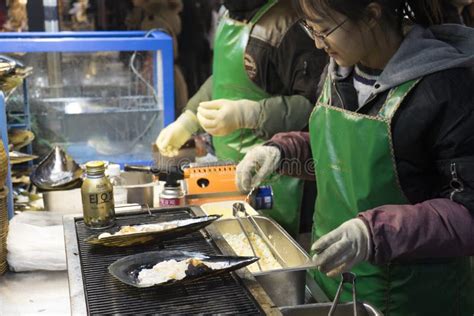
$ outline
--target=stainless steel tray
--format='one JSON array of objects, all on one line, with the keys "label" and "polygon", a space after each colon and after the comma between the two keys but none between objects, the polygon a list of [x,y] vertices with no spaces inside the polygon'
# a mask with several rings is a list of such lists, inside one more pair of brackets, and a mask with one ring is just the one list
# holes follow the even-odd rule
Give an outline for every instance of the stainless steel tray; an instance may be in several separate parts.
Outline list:
[{"label": "stainless steel tray", "polygon": [[[310,257],[302,247],[279,225],[271,219],[263,216],[252,216],[256,221],[275,249],[282,257],[284,261],[285,268],[274,270],[264,271],[253,273],[255,275],[262,275],[281,270],[289,271],[290,270],[305,270],[312,266]],[[215,222],[214,225],[222,235],[226,233],[233,234],[241,234],[242,232],[240,225],[236,219],[222,219]],[[247,232],[257,233],[252,225],[248,221],[243,218],[242,223]]]},{"label": "stainless steel tray", "polygon": [[[279,225],[271,219],[261,216],[254,216],[254,218],[275,249],[281,256],[284,261],[284,268],[252,273],[257,280],[262,286],[277,306],[289,306],[303,304],[305,300],[306,276],[308,268],[312,267],[311,259],[304,249]],[[242,233],[239,223],[236,219],[221,219],[212,224],[218,231],[222,235],[226,233],[234,234],[238,234]],[[242,223],[248,232],[256,232],[248,220],[242,219]],[[327,301],[326,297],[315,297],[317,301]],[[323,295],[320,288],[315,290]],[[217,237],[225,240],[221,235]]]}]

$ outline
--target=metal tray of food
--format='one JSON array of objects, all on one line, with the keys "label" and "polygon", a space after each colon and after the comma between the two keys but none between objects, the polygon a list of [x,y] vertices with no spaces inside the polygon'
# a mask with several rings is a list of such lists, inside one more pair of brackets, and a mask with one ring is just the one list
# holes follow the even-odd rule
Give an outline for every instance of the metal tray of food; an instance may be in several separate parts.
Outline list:
[{"label": "metal tray of food", "polygon": [[[271,219],[263,216],[253,216],[257,223],[270,242],[273,249],[269,250],[278,252],[279,257],[285,262],[279,262],[281,267],[260,271],[255,269],[256,263],[248,267],[249,269],[275,303],[279,306],[287,306],[303,304],[305,300],[306,279],[307,269],[313,267],[310,257],[306,252],[281,226]],[[248,255],[252,255],[251,249],[247,249],[248,252],[238,251],[228,239],[229,235],[243,235],[241,227],[236,219],[222,219],[213,223],[214,228],[221,234],[220,238],[224,239],[234,251],[238,255],[243,256]],[[248,234],[257,233],[255,229],[248,220],[242,217],[241,221]]]}]

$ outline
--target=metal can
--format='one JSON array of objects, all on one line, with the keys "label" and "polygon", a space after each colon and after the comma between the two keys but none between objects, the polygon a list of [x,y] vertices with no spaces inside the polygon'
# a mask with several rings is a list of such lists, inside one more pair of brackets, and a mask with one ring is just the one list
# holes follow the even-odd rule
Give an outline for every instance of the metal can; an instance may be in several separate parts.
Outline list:
[{"label": "metal can", "polygon": [[171,186],[169,185],[165,185],[163,190],[160,194],[159,197],[159,201],[160,207],[165,207],[180,206],[184,205],[184,193],[179,184],[177,186],[175,185]]},{"label": "metal can", "polygon": [[260,210],[267,209],[271,209],[273,206],[273,191],[271,186],[258,186],[252,193],[249,198],[249,204],[255,209]]},{"label": "metal can", "polygon": [[83,205],[84,221],[87,226],[94,229],[106,228],[112,226],[115,221],[115,216],[113,194],[113,187],[110,181],[105,175],[105,162],[101,161],[91,161],[86,164],[86,173],[87,177],[83,182],[81,189],[82,201]]}]

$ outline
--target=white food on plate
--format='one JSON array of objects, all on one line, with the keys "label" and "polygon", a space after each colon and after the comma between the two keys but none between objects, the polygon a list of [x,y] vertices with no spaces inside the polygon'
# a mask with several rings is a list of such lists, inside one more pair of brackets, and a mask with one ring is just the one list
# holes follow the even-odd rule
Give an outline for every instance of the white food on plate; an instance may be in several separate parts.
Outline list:
[{"label": "white food on plate", "polygon": [[189,258],[181,261],[177,261],[173,259],[160,262],[155,265],[149,269],[142,269],[139,273],[137,278],[138,280],[138,284],[145,286],[149,286],[157,284],[164,283],[170,280],[183,280],[186,276],[186,271],[191,263],[195,266],[201,263],[214,270],[218,269],[222,269],[228,266],[229,264],[225,262],[211,262],[203,261],[197,258]]},{"label": "white food on plate", "polygon": [[177,221],[172,221],[170,222],[166,222],[154,224],[148,224],[129,226],[122,226],[119,231],[113,234],[107,233],[108,232],[103,233],[98,236],[99,239],[115,236],[125,235],[129,234],[147,232],[156,232],[174,228],[184,225],[181,222],[179,226]]},{"label": "white food on plate", "polygon": [[186,277],[185,271],[187,270],[188,264],[187,260],[180,261],[172,260],[167,260],[157,264],[150,269],[143,269],[139,272],[138,277],[138,284],[146,286],[157,284],[164,283],[172,279],[176,280],[180,280]]}]

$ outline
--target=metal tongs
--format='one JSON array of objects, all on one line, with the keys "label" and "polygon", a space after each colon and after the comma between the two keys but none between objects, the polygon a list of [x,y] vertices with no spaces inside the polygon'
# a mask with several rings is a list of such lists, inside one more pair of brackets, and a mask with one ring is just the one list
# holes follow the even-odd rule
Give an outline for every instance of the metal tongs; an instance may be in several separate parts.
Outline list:
[{"label": "metal tongs", "polygon": [[[255,231],[259,236],[265,243],[267,247],[268,247],[282,267],[286,267],[286,264],[282,257],[278,252],[273,246],[268,238],[253,217],[248,214],[244,204],[239,202],[233,204],[233,216],[236,217],[243,232],[248,240],[253,252],[256,256],[256,253],[253,247],[250,239],[242,223],[240,218],[239,213],[243,213],[245,217],[251,224],[255,230]],[[262,271],[260,264],[259,265],[260,271]]]},{"label": "metal tongs", "polygon": [[353,308],[353,312],[354,316],[358,315],[357,309],[356,290],[355,279],[356,281],[356,275],[353,273],[349,272],[345,272],[340,276],[342,277],[332,305],[328,314],[328,316],[333,316],[339,301],[343,286],[344,283],[348,283],[352,284]]},{"label": "metal tongs", "polygon": [[[245,228],[242,223],[240,218],[238,215],[238,214],[241,210],[241,206],[245,208],[243,204],[241,203],[234,203],[232,207],[233,215],[237,220],[241,229],[249,243],[251,249],[254,256],[257,257],[258,257],[254,248],[252,244],[252,242]],[[263,271],[259,261],[256,262],[258,266],[260,271]]]}]

